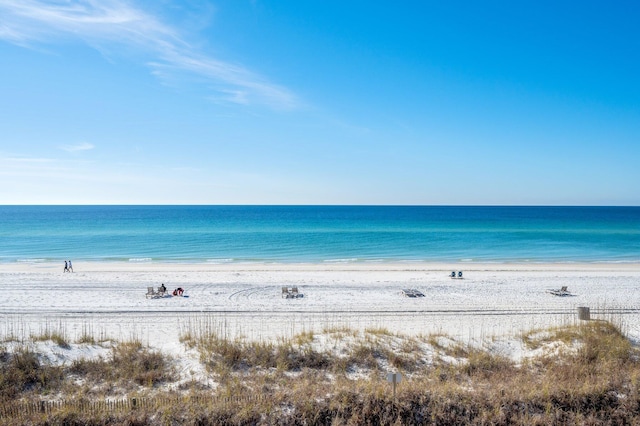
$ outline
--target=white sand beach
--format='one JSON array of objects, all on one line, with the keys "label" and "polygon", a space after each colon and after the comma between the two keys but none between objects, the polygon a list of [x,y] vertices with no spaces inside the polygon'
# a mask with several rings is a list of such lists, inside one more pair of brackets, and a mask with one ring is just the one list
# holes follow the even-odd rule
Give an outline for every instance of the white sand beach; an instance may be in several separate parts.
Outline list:
[{"label": "white sand beach", "polygon": [[[578,322],[577,307],[589,307],[592,318],[615,319],[632,339],[640,341],[640,264],[494,264],[374,263],[270,264],[106,263],[74,262],[75,273],[63,273],[63,264],[37,263],[0,264],[0,316],[3,326],[0,330],[0,337],[27,337],[50,329],[63,331],[71,340],[85,333],[119,339],[138,338],[153,347],[170,352],[182,352],[179,335],[191,327],[210,327],[227,336],[261,340],[292,336],[304,331],[321,332],[324,328],[347,327],[355,329],[382,328],[407,335],[442,333],[462,342],[507,338],[529,330]],[[163,283],[170,290],[181,286],[189,297],[146,298],[147,286],[156,288]],[[304,298],[282,298],[282,286],[296,286]],[[546,291],[567,286],[570,296],[558,297]],[[403,296],[402,289],[415,289],[426,296],[413,298]],[[463,279],[450,279],[450,271],[463,271]]]}]

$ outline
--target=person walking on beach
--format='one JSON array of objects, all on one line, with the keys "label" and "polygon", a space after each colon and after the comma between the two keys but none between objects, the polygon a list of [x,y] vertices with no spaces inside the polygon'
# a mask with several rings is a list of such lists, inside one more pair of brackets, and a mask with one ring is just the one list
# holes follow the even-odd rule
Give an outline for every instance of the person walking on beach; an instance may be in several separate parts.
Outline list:
[{"label": "person walking on beach", "polygon": [[65,263],[63,273],[68,272],[69,272],[69,270],[68,265],[66,260]]},{"label": "person walking on beach", "polygon": [[72,274],[73,270],[72,264],[70,259],[68,262],[68,272],[71,272]]}]

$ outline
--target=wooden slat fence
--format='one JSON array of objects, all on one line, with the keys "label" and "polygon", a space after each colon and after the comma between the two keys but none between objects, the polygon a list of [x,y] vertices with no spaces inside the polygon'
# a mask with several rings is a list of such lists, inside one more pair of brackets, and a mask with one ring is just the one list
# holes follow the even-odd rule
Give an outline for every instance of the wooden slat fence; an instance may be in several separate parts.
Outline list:
[{"label": "wooden slat fence", "polygon": [[27,418],[36,414],[50,414],[62,410],[68,410],[83,414],[91,413],[95,414],[106,413],[120,413],[143,408],[148,409],[154,409],[179,404],[201,405],[206,404],[243,404],[263,401],[268,399],[264,396],[240,397],[198,396],[174,397],[140,397],[110,400],[86,400],[82,399],[76,400],[47,401],[29,402],[0,403],[0,418],[11,418],[16,419]]}]

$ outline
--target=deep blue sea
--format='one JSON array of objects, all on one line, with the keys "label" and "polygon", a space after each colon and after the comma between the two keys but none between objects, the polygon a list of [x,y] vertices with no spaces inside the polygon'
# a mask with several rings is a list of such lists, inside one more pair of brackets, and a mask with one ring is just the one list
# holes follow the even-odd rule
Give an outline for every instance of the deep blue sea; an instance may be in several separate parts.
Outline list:
[{"label": "deep blue sea", "polygon": [[284,263],[311,262],[449,261],[480,262],[640,262],[640,207],[565,207],[391,206],[0,206],[0,262],[53,262],[65,260],[151,262],[280,262]]}]

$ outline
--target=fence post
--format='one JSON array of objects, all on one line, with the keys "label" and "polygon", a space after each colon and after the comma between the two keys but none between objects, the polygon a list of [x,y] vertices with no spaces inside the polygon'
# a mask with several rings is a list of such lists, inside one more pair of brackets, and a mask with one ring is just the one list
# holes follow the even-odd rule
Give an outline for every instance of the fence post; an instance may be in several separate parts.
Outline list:
[{"label": "fence post", "polygon": [[578,307],[578,316],[579,320],[586,320],[586,321],[590,320],[590,311],[589,307]]}]

